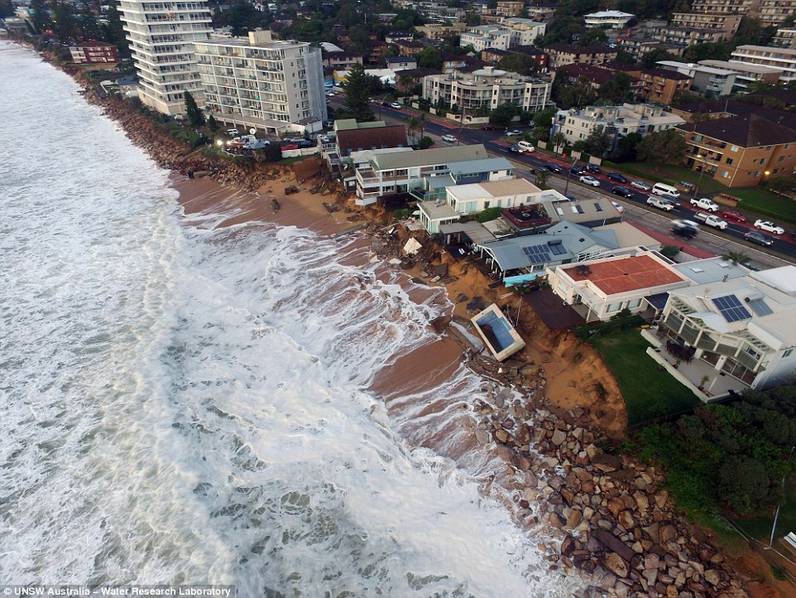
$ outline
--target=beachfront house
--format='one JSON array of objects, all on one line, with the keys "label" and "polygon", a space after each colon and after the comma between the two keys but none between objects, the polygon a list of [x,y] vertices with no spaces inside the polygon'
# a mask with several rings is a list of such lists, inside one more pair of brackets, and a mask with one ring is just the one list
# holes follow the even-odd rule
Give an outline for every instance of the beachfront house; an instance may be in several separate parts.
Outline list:
[{"label": "beachfront house", "polygon": [[674,268],[668,261],[651,251],[640,250],[631,254],[586,261],[577,264],[557,265],[547,269],[548,282],[552,291],[566,303],[570,305],[588,322],[599,320],[607,321],[623,310],[638,313],[648,309],[650,304],[645,299],[674,289],[689,286],[690,280]]},{"label": "beachfront house", "polygon": [[595,230],[578,224],[562,221],[538,234],[519,236],[477,245],[477,251],[495,275],[499,275],[507,284],[530,281],[544,274],[546,268],[557,265],[583,261],[600,256],[610,255],[620,248],[615,232],[608,230]]},{"label": "beachfront house", "polygon": [[657,327],[641,333],[653,345],[646,352],[703,401],[724,397],[734,392],[740,393],[749,388],[762,389],[792,378],[796,372],[796,266],[789,265],[744,275],[671,290]]},{"label": "beachfront house", "polygon": [[383,194],[417,192],[425,199],[444,197],[444,190],[447,186],[467,182],[493,181],[512,177],[512,166],[505,158],[490,158],[482,144],[433,148],[424,150],[399,152],[374,155],[370,161],[356,169],[356,205],[373,205]]}]

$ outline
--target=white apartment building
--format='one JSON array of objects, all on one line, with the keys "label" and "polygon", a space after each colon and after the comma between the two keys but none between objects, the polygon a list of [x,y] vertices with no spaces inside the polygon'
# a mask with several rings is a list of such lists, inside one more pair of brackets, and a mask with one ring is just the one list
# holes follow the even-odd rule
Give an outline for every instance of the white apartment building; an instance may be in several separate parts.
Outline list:
[{"label": "white apartment building", "polygon": [[736,71],[701,64],[676,61],[658,61],[657,65],[666,70],[672,70],[688,76],[692,79],[691,89],[711,96],[725,96],[731,94],[736,84],[737,75]]},{"label": "white apartment building", "polygon": [[206,0],[183,2],[173,1],[121,0],[119,4],[120,16],[139,79],[138,96],[146,106],[165,114],[180,114],[185,113],[184,92],[188,91],[194,95],[197,102],[202,105],[202,88],[194,51],[194,42],[209,40],[211,29],[211,14]]},{"label": "white apartment building", "polygon": [[604,28],[619,29],[624,28],[629,21],[635,17],[633,14],[615,10],[604,10],[585,15],[584,20],[587,28]]},{"label": "white apartment building", "polygon": [[514,17],[503,18],[501,22],[503,26],[511,30],[511,36],[510,45],[515,46],[519,45],[522,46],[532,45],[537,39],[545,34],[546,28],[546,24],[528,18]]},{"label": "white apartment building", "polygon": [[660,107],[647,104],[624,104],[620,106],[591,106],[581,109],[559,110],[554,118],[551,136],[561,132],[569,143],[585,140],[595,131],[608,133],[615,140],[633,132],[644,136],[650,133],[670,129],[685,123],[681,117],[666,111]]},{"label": "white apartment building", "polygon": [[383,194],[409,192],[430,187],[439,180],[443,187],[465,181],[476,182],[504,179],[512,176],[512,165],[504,158],[489,158],[484,146],[479,144],[436,148],[414,151],[408,150],[401,152],[374,155],[368,164],[360,166],[356,171],[357,205],[372,205]]},{"label": "white apartment building", "polygon": [[270,31],[249,32],[248,38],[229,38],[209,40],[195,44],[198,65],[205,94],[205,108],[219,121],[229,124],[261,129],[273,135],[293,130],[299,132],[320,130],[327,115],[323,81],[323,72],[321,50],[305,42],[273,40]]},{"label": "white apartment building", "polygon": [[782,48],[796,48],[796,28],[790,27],[777,29],[775,36],[771,39],[771,45]]},{"label": "white apartment building", "polygon": [[512,38],[512,31],[508,28],[495,25],[483,25],[470,28],[468,31],[462,33],[460,37],[460,47],[472,46],[477,53],[488,48],[496,48],[506,50],[510,47]]},{"label": "white apartment building", "polygon": [[479,109],[491,110],[507,103],[519,106],[524,110],[535,111],[544,109],[549,102],[552,86],[549,81],[489,67],[485,67],[467,74],[453,73],[427,76],[423,78],[422,97],[436,106],[440,101],[471,113]]},{"label": "white apartment building", "polygon": [[734,50],[731,55],[731,60],[737,62],[767,66],[776,68],[782,71],[781,80],[787,83],[796,79],[796,49],[775,47],[771,46],[741,45]]},{"label": "white apartment building", "polygon": [[751,83],[758,82],[776,85],[782,74],[782,70],[771,67],[760,65],[750,64],[734,61],[712,60],[702,60],[698,64],[731,71],[736,73],[735,82],[733,91],[745,92]]},{"label": "white apartment building", "polygon": [[657,347],[646,350],[648,354],[703,400],[715,399],[750,388],[762,389],[792,378],[796,371],[796,267],[791,265],[757,272],[750,272],[745,276],[697,285],[670,291],[656,334],[651,331],[643,335]]}]

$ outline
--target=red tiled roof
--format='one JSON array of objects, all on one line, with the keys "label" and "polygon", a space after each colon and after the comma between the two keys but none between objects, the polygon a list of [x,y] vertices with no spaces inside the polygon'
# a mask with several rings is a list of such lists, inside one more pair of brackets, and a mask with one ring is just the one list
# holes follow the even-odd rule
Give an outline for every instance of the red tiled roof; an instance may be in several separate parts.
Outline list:
[{"label": "red tiled roof", "polygon": [[684,280],[680,275],[647,255],[641,255],[590,264],[573,265],[563,269],[575,281],[589,280],[598,288],[607,295],[615,294],[680,282]]}]

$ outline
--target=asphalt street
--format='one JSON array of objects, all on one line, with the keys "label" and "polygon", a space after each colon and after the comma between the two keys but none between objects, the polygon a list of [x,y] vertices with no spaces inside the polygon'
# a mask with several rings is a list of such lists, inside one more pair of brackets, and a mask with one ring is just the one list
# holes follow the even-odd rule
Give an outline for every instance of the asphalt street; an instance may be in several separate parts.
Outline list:
[{"label": "asphalt street", "polygon": [[[610,195],[614,201],[624,207],[624,217],[627,221],[652,229],[668,233],[673,219],[693,219],[697,210],[689,206],[689,198],[681,198],[679,207],[670,212],[665,212],[646,204],[648,194],[623,184],[619,184],[606,178],[605,173],[593,175],[599,182],[599,188],[581,184],[575,175],[566,176],[568,164],[539,153],[516,153],[509,150],[511,143],[504,137],[504,132],[462,127],[448,121],[427,117],[424,127],[424,134],[434,137],[436,145],[445,145],[439,138],[443,135],[454,135],[461,144],[483,144],[489,153],[509,158],[515,166],[515,173],[534,182],[533,170],[558,166],[562,173],[548,172],[547,183],[553,188],[578,199],[589,199],[599,194]],[[774,267],[794,262],[796,258],[796,237],[788,230],[782,236],[770,235],[775,241],[770,247],[761,247],[746,240],[742,237],[753,228],[754,217],[750,216],[746,223],[728,222],[728,228],[722,231],[703,225],[696,237],[687,241],[689,245],[720,255],[730,252],[742,252],[749,256],[757,267]],[[390,122],[404,122],[414,115],[408,109],[398,110],[379,104],[373,104],[378,118]],[[616,186],[628,190],[628,197],[621,197],[611,192]],[[329,103],[339,105],[336,98]]]}]

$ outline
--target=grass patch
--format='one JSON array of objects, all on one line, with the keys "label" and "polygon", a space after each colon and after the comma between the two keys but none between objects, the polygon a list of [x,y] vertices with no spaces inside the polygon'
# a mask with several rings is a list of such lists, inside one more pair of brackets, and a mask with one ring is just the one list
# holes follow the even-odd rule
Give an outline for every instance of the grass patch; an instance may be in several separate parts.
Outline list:
[{"label": "grass patch", "polygon": [[[785,493],[785,498],[781,506],[777,524],[775,539],[784,535],[790,531],[796,530],[796,476],[791,476],[786,486]],[[740,519],[735,521],[738,526],[751,536],[767,544],[769,540],[774,517],[774,507],[767,512],[763,512],[751,518]]]},{"label": "grass patch", "polygon": [[630,425],[633,426],[660,418],[689,411],[700,402],[688,389],[679,383],[646,354],[646,349],[649,345],[641,336],[637,327],[593,338],[591,342],[598,350],[620,386],[626,406]]},{"label": "grass patch", "polygon": [[684,181],[699,185],[699,191],[704,194],[725,193],[741,198],[740,208],[763,215],[790,223],[796,223],[796,202],[790,199],[760,187],[742,188],[727,188],[706,175],[699,182],[699,174],[687,168],[680,166],[651,164],[642,162],[617,164],[606,161],[605,166],[625,173],[634,176],[674,185]]}]

